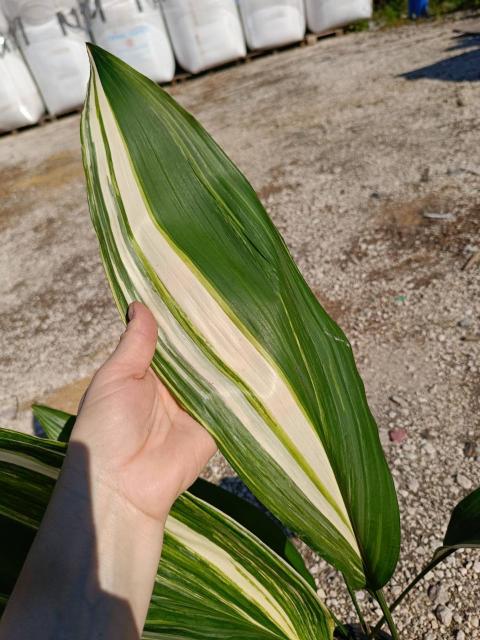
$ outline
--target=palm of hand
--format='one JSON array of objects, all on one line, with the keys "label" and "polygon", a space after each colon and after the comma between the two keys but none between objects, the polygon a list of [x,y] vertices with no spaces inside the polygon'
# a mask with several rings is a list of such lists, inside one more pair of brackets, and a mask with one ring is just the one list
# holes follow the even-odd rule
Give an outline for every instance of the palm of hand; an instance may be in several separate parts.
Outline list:
[{"label": "palm of hand", "polygon": [[[85,444],[88,448],[92,470],[107,482],[135,508],[156,519],[165,518],[165,505],[170,506],[179,494],[191,485],[216,449],[213,439],[198,423],[179,407],[165,387],[148,367],[155,347],[156,329],[153,318],[146,308],[136,303],[136,313],[117,350],[96,375],[86,394],[72,438]],[[143,329],[139,333],[138,324]]]}]

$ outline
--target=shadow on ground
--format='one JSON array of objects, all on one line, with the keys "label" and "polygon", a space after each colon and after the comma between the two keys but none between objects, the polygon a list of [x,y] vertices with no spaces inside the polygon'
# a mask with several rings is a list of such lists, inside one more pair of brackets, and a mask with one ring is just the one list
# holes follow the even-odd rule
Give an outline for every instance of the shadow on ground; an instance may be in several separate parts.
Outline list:
[{"label": "shadow on ground", "polygon": [[415,80],[427,78],[443,81],[454,82],[476,82],[480,81],[480,28],[478,32],[462,32],[453,38],[453,44],[445,50],[448,52],[469,49],[461,54],[446,58],[435,63],[400,75],[407,80]]}]

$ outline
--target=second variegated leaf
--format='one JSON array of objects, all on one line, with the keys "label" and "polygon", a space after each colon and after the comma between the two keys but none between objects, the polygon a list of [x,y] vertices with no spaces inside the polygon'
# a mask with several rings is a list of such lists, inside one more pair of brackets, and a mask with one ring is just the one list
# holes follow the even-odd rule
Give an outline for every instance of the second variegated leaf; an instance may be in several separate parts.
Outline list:
[{"label": "second variegated leaf", "polygon": [[[217,509],[186,492],[175,503],[166,522],[163,550],[145,626],[144,638],[169,638],[173,640],[248,640],[332,640],[334,625],[332,618],[311,587],[292,567],[243,527]],[[44,440],[0,428],[0,594],[9,596],[49,500],[66,453],[66,444]]]}]

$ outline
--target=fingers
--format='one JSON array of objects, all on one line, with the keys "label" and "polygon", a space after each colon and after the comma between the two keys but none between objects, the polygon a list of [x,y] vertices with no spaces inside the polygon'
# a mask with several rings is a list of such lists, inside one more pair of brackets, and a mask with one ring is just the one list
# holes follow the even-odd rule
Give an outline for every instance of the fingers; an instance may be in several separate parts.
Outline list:
[{"label": "fingers", "polygon": [[155,351],[157,338],[157,325],[153,315],[147,307],[139,302],[134,302],[129,306],[128,315],[129,321],[125,332],[122,336],[120,341],[116,349],[108,361],[108,367],[112,366],[120,368],[122,372],[135,377],[143,377],[147,371],[150,365]]}]

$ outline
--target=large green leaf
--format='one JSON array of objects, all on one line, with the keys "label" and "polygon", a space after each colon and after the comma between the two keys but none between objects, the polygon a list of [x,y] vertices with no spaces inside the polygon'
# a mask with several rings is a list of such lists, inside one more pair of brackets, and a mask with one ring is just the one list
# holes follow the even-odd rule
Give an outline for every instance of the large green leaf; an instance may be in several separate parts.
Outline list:
[{"label": "large green leaf", "polygon": [[[185,492],[176,502],[167,520],[162,556],[145,628],[145,638],[197,639],[254,640],[330,640],[333,636],[333,621],[311,587],[281,558],[234,520],[197,497]],[[66,445],[0,429],[0,593],[9,594],[49,500],[66,451]]]},{"label": "large green leaf", "polygon": [[443,549],[475,548],[480,547],[480,487],[479,487],[460,501],[453,510],[443,542]]},{"label": "large green leaf", "polygon": [[399,553],[399,514],[394,487],[348,340],[319,304],[294,263],[284,243],[248,182],[201,126],[162,89],[107,52],[91,46],[92,72],[81,128],[90,209],[108,279],[122,318],[130,301],[140,299],[154,312],[158,325],[158,341],[153,367],[183,406],[211,432],[227,459],[261,502],[344,574],[352,588],[380,588],[392,575]]}]

